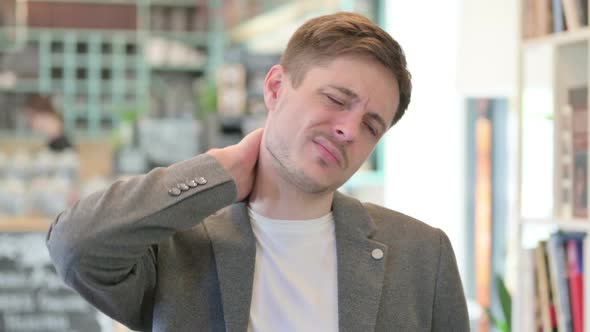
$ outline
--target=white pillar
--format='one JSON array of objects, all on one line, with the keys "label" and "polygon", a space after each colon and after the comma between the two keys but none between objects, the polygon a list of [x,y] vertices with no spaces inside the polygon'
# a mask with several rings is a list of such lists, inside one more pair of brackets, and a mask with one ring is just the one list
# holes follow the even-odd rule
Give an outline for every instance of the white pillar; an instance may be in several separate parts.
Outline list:
[{"label": "white pillar", "polygon": [[464,250],[465,240],[465,122],[462,102],[456,87],[459,9],[460,1],[413,0],[409,1],[386,1],[386,30],[400,43],[406,54],[413,84],[412,101],[406,114],[398,124],[391,129],[386,138],[385,152],[385,202],[386,206],[419,219],[446,232],[452,242],[460,270],[463,275],[465,256]]}]

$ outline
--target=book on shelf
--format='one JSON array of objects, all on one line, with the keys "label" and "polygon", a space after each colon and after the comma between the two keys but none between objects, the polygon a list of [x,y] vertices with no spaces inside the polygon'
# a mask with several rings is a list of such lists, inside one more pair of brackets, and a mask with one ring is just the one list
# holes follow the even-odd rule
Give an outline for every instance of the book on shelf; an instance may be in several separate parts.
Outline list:
[{"label": "book on shelf", "polygon": [[571,332],[572,321],[570,305],[570,300],[568,282],[568,273],[564,243],[567,239],[563,232],[557,232],[552,234],[547,242],[547,252],[552,290],[556,306],[556,315],[559,331],[564,332]]},{"label": "book on shelf", "polygon": [[588,26],[588,0],[521,0],[523,3],[523,38],[533,38],[564,31],[574,31],[584,27]]},{"label": "book on shelf", "polygon": [[573,332],[584,332],[584,300],[583,296],[584,292],[584,276],[582,263],[583,261],[583,238],[581,235],[580,237],[567,239],[566,244],[566,250],[568,274],[570,290],[571,309],[573,321]]},{"label": "book on shelf", "polygon": [[587,279],[585,275],[583,266],[590,257],[585,257],[584,250],[590,251],[586,246],[590,245],[590,241],[585,232],[564,231],[560,230],[550,235],[549,239],[540,241],[534,248],[523,248],[520,253],[521,269],[522,274],[518,284],[519,289],[520,307],[515,327],[519,331],[537,331],[580,332],[584,331],[585,284]]},{"label": "book on shelf", "polygon": [[536,10],[535,14],[537,15],[537,27],[536,27],[538,35],[545,35],[549,34],[554,31],[552,30],[553,26],[553,17],[551,0],[535,0],[537,3],[535,8]]},{"label": "book on shelf", "polygon": [[571,30],[575,30],[587,25],[588,21],[587,17],[588,5],[588,0],[560,0],[563,1],[564,14],[566,19],[566,23],[570,31]]},{"label": "book on shelf", "polygon": [[536,259],[537,290],[539,301],[543,331],[553,331],[553,328],[556,327],[555,310],[552,293],[552,290],[549,283],[549,273],[547,263],[546,241],[541,241],[535,249]]},{"label": "book on shelf", "polygon": [[566,30],[564,12],[562,0],[551,0],[552,4],[552,14],[553,32],[561,32]]},{"label": "book on shelf", "polygon": [[524,38],[533,38],[548,34],[552,31],[551,7],[549,5],[549,0],[524,0],[523,6],[524,24],[523,28]]}]

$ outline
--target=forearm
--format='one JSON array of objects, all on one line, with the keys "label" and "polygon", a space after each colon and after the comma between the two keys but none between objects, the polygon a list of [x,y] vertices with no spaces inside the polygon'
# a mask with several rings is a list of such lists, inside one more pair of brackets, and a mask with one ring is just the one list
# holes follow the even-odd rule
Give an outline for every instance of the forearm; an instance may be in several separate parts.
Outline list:
[{"label": "forearm", "polygon": [[249,134],[238,144],[204,154],[166,168],[158,168],[145,175],[114,183],[106,190],[92,194],[58,216],[47,234],[47,245],[56,270],[65,281],[91,303],[108,315],[134,329],[151,330],[153,309],[157,284],[158,258],[158,245],[178,231],[193,227],[215,212],[247,196],[253,183],[261,138],[262,129]]},{"label": "forearm", "polygon": [[[113,271],[111,277],[117,280],[116,270],[123,274],[130,270],[141,257],[147,254],[149,246],[160,242],[179,230],[192,227],[216,211],[234,202],[236,195],[236,189],[231,177],[213,157],[202,155],[166,168],[155,169],[148,174],[117,182],[104,191],[92,194],[61,214],[52,225],[48,234],[47,243],[52,258],[60,274],[68,281],[72,269],[82,269],[86,271],[95,269]],[[207,183],[181,192],[178,196],[171,195],[168,190],[181,184],[200,177],[206,178]]]}]

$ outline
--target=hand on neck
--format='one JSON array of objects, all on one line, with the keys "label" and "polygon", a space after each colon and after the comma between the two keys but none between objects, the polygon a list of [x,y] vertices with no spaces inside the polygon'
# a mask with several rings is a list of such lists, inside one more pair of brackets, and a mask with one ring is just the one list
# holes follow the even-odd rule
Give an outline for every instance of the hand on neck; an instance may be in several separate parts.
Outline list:
[{"label": "hand on neck", "polygon": [[318,194],[305,192],[278,173],[271,163],[270,154],[266,151],[261,151],[258,162],[256,172],[256,178],[249,199],[249,204],[252,209],[258,213],[268,218],[288,220],[303,220],[319,218],[325,215],[331,211],[333,196],[333,192],[327,192]]}]

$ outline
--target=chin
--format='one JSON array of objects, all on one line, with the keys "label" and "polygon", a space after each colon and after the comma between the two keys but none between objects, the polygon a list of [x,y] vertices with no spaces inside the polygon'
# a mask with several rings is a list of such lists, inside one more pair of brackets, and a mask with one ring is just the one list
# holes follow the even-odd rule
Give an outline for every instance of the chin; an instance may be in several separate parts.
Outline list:
[{"label": "chin", "polygon": [[322,172],[315,172],[311,170],[302,168],[297,168],[299,169],[289,171],[287,175],[288,180],[292,183],[303,192],[313,194],[317,194],[326,193],[337,189],[332,181],[326,178],[326,174]]},{"label": "chin", "polygon": [[313,179],[321,186],[333,188],[337,189],[349,179],[353,175],[344,174],[344,170],[340,168],[327,167],[323,165],[321,160],[317,161],[308,162],[307,166],[303,164],[302,169],[306,169],[305,172],[309,177]]},{"label": "chin", "polygon": [[324,173],[310,175],[306,177],[305,186],[305,192],[312,193],[321,193],[334,192],[346,182],[339,179],[333,179],[328,176]]},{"label": "chin", "polygon": [[306,154],[299,154],[306,156],[303,158],[291,158],[284,152],[288,149],[282,149],[267,142],[267,150],[269,153],[271,162],[270,163],[279,176],[297,188],[302,192],[312,194],[321,194],[335,191],[341,186],[340,181],[334,179],[335,175],[334,172],[341,172],[342,170],[324,166],[321,160],[316,158],[310,159]]}]

